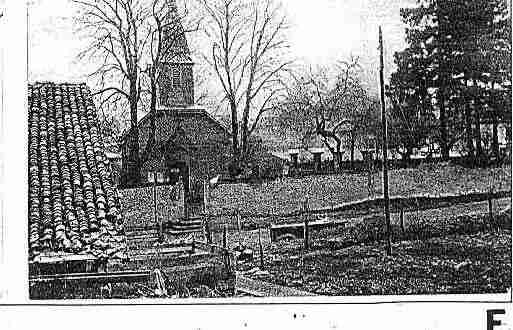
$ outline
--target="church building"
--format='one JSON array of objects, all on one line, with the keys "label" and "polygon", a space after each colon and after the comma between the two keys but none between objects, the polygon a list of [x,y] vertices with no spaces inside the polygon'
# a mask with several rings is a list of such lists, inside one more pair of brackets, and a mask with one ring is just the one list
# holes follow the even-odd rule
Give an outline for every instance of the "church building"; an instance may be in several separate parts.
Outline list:
[{"label": "church building", "polygon": [[[181,178],[184,182],[185,190],[188,191],[191,183],[199,183],[217,176],[226,173],[231,154],[231,137],[228,129],[207,112],[203,107],[195,105],[193,70],[193,63],[183,27],[178,23],[178,28],[174,27],[172,32],[167,33],[166,39],[173,43],[170,48],[170,53],[165,62],[161,63],[163,71],[158,80],[159,93],[156,117],[155,147],[146,161],[141,164],[141,184],[153,182],[155,174],[158,184],[174,184]],[[140,150],[145,150],[146,144],[150,134],[150,114],[146,114],[139,122],[139,138]],[[122,156],[125,161],[128,156],[128,145],[126,135],[122,147]],[[170,1],[170,13],[178,20],[175,1]]]}]

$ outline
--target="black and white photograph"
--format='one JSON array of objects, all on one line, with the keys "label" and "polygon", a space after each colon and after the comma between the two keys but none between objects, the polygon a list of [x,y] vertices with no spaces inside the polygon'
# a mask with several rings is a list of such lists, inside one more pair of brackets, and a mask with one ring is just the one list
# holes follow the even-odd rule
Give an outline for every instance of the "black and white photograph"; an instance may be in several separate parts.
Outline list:
[{"label": "black and white photograph", "polygon": [[26,218],[17,216],[26,234],[27,296],[31,302],[46,301],[153,301],[161,303],[232,302],[300,301],[320,303],[355,299],[359,302],[392,301],[511,301],[512,271],[511,113],[512,53],[511,1],[507,0],[57,0],[30,0],[27,4],[27,88],[25,118],[27,184]]}]

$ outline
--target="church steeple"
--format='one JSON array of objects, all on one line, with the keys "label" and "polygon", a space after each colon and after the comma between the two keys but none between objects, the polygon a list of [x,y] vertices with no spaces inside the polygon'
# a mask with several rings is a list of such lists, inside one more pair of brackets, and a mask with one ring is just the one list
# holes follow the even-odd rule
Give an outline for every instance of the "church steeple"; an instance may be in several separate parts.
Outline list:
[{"label": "church steeple", "polygon": [[182,107],[194,105],[193,63],[184,30],[181,23],[177,7],[175,0],[167,0],[168,15],[165,22],[166,26],[164,30],[164,48],[166,55],[165,59],[161,64],[163,67],[163,72],[158,82],[160,93],[160,104],[165,107]]}]

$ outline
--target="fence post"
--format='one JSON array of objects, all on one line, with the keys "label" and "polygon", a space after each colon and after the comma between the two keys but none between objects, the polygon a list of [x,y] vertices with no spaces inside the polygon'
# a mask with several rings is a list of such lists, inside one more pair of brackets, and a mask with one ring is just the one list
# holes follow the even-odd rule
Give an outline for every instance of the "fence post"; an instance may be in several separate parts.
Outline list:
[{"label": "fence post", "polygon": [[194,254],[195,252],[195,241],[193,238],[191,246],[191,254]]},{"label": "fence post", "polygon": [[309,228],[308,224],[309,220],[309,216],[308,199],[305,199],[304,206],[304,246],[305,250],[308,250],[309,248]]},{"label": "fence post", "polygon": [[208,244],[212,244],[212,234],[210,228],[209,218],[207,217],[206,216],[205,223],[205,229],[207,242]]},{"label": "fence post", "polygon": [[264,263],[263,248],[261,238],[261,229],[259,226],[258,231],[258,241],[259,245],[260,261],[260,268],[263,269],[264,269]]},{"label": "fence post", "polygon": [[493,190],[491,188],[488,194],[488,206],[489,220],[492,225],[493,225],[493,202],[492,198],[493,194]]},{"label": "fence post", "polygon": [[404,220],[404,207],[402,204],[400,207],[400,224],[403,237],[404,237],[405,233]]},{"label": "fence post", "polygon": [[226,224],[224,224],[223,231],[223,239],[222,244],[223,242],[223,248],[226,249],[227,247],[227,228]]},{"label": "fence post", "polygon": [[225,265],[227,269],[227,270],[230,274],[232,272],[231,265],[230,255],[229,251],[225,250],[223,250],[224,257],[225,261]]},{"label": "fence post", "polygon": [[242,243],[241,226],[241,220],[240,209],[238,208],[237,207],[236,214],[237,227],[238,233],[238,239],[239,247],[242,247]]},{"label": "fence post", "polygon": [[161,217],[160,219],[158,218],[157,209],[157,173],[153,171],[153,216],[155,224],[158,225],[159,231],[159,241],[163,241],[163,225]]}]

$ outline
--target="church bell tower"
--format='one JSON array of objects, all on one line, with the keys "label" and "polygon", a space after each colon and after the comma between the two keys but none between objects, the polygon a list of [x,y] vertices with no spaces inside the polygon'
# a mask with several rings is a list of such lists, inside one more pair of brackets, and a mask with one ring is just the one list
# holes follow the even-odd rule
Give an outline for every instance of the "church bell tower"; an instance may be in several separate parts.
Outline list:
[{"label": "church bell tower", "polygon": [[166,18],[166,27],[164,31],[164,40],[163,45],[166,55],[164,59],[160,64],[163,70],[158,80],[160,105],[164,107],[184,107],[193,106],[194,100],[193,64],[183,27],[181,23],[175,0],[167,0],[168,14]]}]

